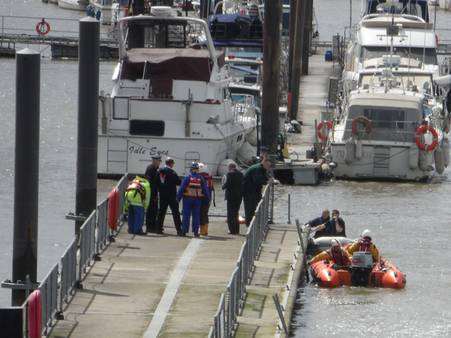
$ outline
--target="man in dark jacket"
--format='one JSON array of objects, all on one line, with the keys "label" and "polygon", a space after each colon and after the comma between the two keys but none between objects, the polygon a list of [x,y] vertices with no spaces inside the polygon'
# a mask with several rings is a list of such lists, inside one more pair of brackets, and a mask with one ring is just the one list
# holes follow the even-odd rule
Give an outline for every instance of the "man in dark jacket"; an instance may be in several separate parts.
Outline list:
[{"label": "man in dark jacket", "polygon": [[161,156],[157,155],[152,156],[152,162],[147,168],[145,172],[145,177],[150,184],[151,188],[151,197],[150,202],[148,208],[146,212],[146,229],[147,233],[164,233],[157,226],[156,220],[158,212],[158,185],[159,175],[158,171],[161,163]]},{"label": "man in dark jacket", "polygon": [[158,229],[161,233],[163,231],[164,221],[166,214],[168,206],[170,207],[172,214],[175,227],[178,235],[180,236],[182,235],[181,224],[181,219],[179,209],[179,204],[176,197],[177,193],[177,186],[181,185],[181,180],[177,174],[173,169],[174,165],[174,159],[168,158],[165,162],[165,167],[159,170],[158,188],[160,199],[160,204],[157,223],[158,223]]},{"label": "man in dark jacket", "polygon": [[243,180],[243,192],[245,212],[246,225],[249,226],[254,215],[258,204],[262,197],[262,191],[263,185],[267,185],[269,178],[268,172],[271,167],[271,162],[264,156],[261,162],[250,167],[248,169],[244,175]]},{"label": "man in dark jacket", "polygon": [[237,170],[237,167],[235,163],[230,163],[228,167],[228,172],[226,176],[226,179],[221,189],[225,190],[225,198],[227,202],[227,218],[228,226],[230,234],[239,234],[239,211],[243,196],[243,174]]},{"label": "man in dark jacket", "polygon": [[315,233],[313,238],[317,238],[331,235],[330,224],[329,225],[330,219],[330,212],[328,209],[324,209],[326,210],[323,210],[321,216],[316,218],[312,220],[307,223]]}]

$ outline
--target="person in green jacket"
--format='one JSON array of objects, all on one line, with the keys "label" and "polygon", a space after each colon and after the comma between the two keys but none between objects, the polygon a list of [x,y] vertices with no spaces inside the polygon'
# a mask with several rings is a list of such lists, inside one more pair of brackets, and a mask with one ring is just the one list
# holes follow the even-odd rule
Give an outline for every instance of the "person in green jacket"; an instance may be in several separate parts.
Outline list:
[{"label": "person in green jacket", "polygon": [[140,177],[136,177],[127,188],[125,195],[125,212],[128,212],[128,232],[132,234],[143,234],[142,228],[144,221],[145,208],[148,206],[150,199],[150,186],[148,181]]},{"label": "person in green jacket", "polygon": [[262,197],[262,190],[263,186],[267,184],[269,179],[269,171],[271,167],[271,163],[269,159],[264,155],[261,162],[254,165],[248,168],[244,175],[243,182],[243,195],[245,212],[246,226],[249,226],[255,213],[258,204]]}]

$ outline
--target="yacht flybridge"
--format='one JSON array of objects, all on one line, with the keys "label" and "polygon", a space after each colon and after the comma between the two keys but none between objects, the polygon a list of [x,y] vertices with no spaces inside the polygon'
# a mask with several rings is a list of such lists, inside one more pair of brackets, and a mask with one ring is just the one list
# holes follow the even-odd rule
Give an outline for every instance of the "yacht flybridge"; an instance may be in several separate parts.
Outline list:
[{"label": "yacht flybridge", "polygon": [[241,109],[235,109],[230,95],[229,84],[231,79],[224,64],[224,54],[216,51],[207,25],[203,20],[188,17],[152,16],[139,16],[122,18],[119,23],[120,31],[120,60],[114,72],[113,79],[114,85],[111,95],[102,99],[102,113],[99,118],[98,161],[98,172],[102,175],[122,174],[123,172],[142,173],[154,154],[174,158],[179,175],[185,172],[192,161],[200,161],[207,164],[212,174],[216,174],[218,167],[223,160],[234,157],[245,140],[246,135],[255,128],[256,118]]}]

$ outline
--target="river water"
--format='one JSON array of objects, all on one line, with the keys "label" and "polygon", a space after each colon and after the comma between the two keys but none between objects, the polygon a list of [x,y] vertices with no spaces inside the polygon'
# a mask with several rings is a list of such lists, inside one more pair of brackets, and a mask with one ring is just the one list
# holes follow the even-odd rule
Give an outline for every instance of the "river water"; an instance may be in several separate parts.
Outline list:
[{"label": "river water", "polygon": [[[317,187],[284,187],[282,192],[291,192],[296,217],[303,221],[317,216],[322,208],[339,208],[347,222],[349,236],[356,237],[363,228],[370,228],[383,255],[390,259],[407,273],[407,288],[402,291],[345,288],[334,290],[322,290],[309,285],[300,289],[297,313],[294,320],[295,337],[355,336],[451,336],[451,272],[449,262],[448,241],[451,237],[449,198],[451,194],[451,181],[445,178],[442,182],[431,184],[403,184],[335,182]],[[72,237],[74,224],[63,217],[74,208],[78,63],[71,61],[54,61],[43,57],[41,69],[41,118],[39,228],[39,260],[38,275],[42,278],[57,260]],[[11,277],[14,171],[14,102],[15,60],[0,59],[0,110],[2,117],[0,128],[0,211],[2,215],[0,243],[0,280]],[[349,22],[348,0],[315,0],[316,12],[321,40],[329,40],[334,33],[341,33]],[[0,0],[0,14],[77,18],[83,14],[59,9],[54,5],[44,4],[39,0]],[[100,88],[109,91],[114,63],[102,62],[100,76]],[[438,26],[451,26],[450,16],[438,11]],[[10,305],[9,291],[0,289],[0,306]],[[104,196],[111,182],[99,181],[99,196]],[[354,22],[360,10],[360,1],[353,0]]]}]

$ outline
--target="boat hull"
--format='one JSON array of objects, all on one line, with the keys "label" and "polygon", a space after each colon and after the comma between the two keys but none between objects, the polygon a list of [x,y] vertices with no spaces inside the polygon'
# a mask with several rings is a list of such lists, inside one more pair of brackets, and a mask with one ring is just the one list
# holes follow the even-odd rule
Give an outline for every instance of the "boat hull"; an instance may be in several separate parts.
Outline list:
[{"label": "boat hull", "polygon": [[407,145],[363,144],[361,148],[361,152],[360,156],[352,156],[351,160],[346,152],[353,151],[348,149],[346,143],[332,143],[330,148],[332,161],[336,163],[337,167],[334,170],[335,177],[345,179],[375,179],[405,181],[421,181],[427,179],[432,176],[433,170],[423,171],[419,165],[419,153],[415,144]]},{"label": "boat hull", "polygon": [[58,7],[59,7],[63,9],[73,10],[80,11],[84,11],[86,7],[85,5],[80,2],[82,1],[72,0],[58,0]]},{"label": "boat hull", "polygon": [[[343,286],[349,286],[356,285],[352,273],[348,270],[339,268],[335,269],[332,263],[327,261],[319,261],[311,265],[311,270],[313,278],[318,284],[320,287],[329,288],[333,288]],[[377,287],[397,289],[403,289],[406,284],[406,279],[404,274],[395,266],[387,260],[382,260],[380,264],[375,265],[369,274],[366,285],[357,284],[360,286]]]}]

